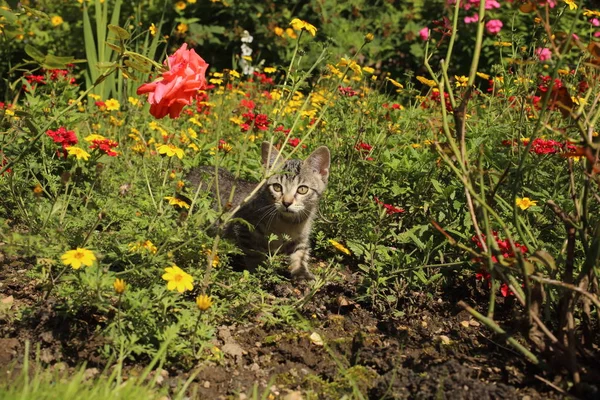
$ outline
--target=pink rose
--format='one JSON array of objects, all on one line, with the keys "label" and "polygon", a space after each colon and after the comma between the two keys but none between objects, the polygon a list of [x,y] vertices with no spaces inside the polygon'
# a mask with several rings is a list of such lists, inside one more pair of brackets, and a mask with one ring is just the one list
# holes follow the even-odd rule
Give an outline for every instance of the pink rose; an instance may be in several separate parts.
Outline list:
[{"label": "pink rose", "polygon": [[477,13],[476,13],[469,17],[470,16],[468,16],[464,18],[465,25],[466,24],[468,24],[477,22],[479,19],[479,17]]},{"label": "pink rose", "polygon": [[165,117],[168,113],[171,118],[177,118],[185,105],[189,105],[195,97],[198,91],[206,88],[206,83],[205,74],[208,68],[208,64],[193,50],[187,50],[187,43],[184,43],[173,55],[168,57],[166,61],[169,70],[163,73],[161,77],[152,82],[141,85],[137,90],[138,95],[149,93],[148,100],[151,105],[150,112],[155,118],[159,119]]},{"label": "pink rose", "polygon": [[500,20],[494,19],[496,20],[491,20],[487,22],[485,26],[488,33],[494,35],[498,34],[503,26],[503,24]]},{"label": "pink rose", "polygon": [[419,31],[419,35],[421,39],[421,40],[426,41],[429,39],[430,31],[428,27],[424,27]]},{"label": "pink rose", "polygon": [[590,21],[591,24],[596,27],[600,26],[600,20],[597,18],[592,18]]},{"label": "pink rose", "polygon": [[540,61],[546,61],[551,59],[552,54],[549,48],[537,48],[535,51],[535,53],[538,57]]}]

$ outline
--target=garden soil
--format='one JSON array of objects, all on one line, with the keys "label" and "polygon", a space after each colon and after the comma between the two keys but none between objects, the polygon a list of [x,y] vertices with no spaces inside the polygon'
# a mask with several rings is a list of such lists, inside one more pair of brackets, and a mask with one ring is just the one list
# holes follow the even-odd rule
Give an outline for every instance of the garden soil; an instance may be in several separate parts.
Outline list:
[{"label": "garden soil", "polygon": [[[464,284],[433,294],[414,292],[402,294],[394,317],[372,310],[352,300],[355,296],[353,274],[347,273],[342,283],[326,285],[300,309],[308,328],[302,331],[285,326],[268,326],[257,322],[219,326],[213,345],[222,353],[218,359],[187,368],[175,363],[150,375],[160,385],[174,391],[192,374],[197,374],[189,388],[192,398],[213,399],[227,398],[238,399],[251,398],[253,391],[263,398],[290,400],[312,398],[337,399],[359,393],[370,399],[558,399],[564,397],[550,386],[561,386],[560,377],[547,375],[527,362],[487,329],[455,304],[460,300],[485,304],[485,295]],[[42,290],[27,276],[34,260],[6,257],[0,254],[0,299],[3,310],[32,309],[18,321],[6,321],[6,312],[0,314],[0,357],[1,379],[12,379],[22,365],[25,344],[28,340],[34,349],[39,345],[38,360],[47,368],[71,371],[85,362],[86,376],[93,377],[106,367],[98,351],[107,341],[94,329],[103,323],[103,314],[86,309],[67,320],[59,318],[57,301],[51,297],[42,303]],[[270,289],[274,296],[303,298],[305,288],[281,284]],[[139,365],[129,364],[125,370],[126,377],[139,374],[148,361],[140,361]],[[508,313],[513,305],[504,303],[498,307]]]}]

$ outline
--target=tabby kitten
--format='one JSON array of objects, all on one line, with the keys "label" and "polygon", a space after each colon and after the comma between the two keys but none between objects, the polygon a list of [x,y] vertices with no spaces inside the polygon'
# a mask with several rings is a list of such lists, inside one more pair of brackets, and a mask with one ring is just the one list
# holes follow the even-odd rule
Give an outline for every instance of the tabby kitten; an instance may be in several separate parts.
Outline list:
[{"label": "tabby kitten", "polygon": [[[235,209],[238,205],[243,204],[233,216],[247,221],[253,228],[239,222],[230,222],[225,229],[225,237],[232,239],[243,252],[246,268],[253,269],[266,259],[266,254],[283,251],[289,258],[289,271],[295,279],[313,279],[308,267],[310,251],[309,235],[317,212],[319,200],[326,188],[329,174],[330,156],[328,148],[324,146],[318,148],[303,161],[298,159],[283,161],[281,156],[274,167],[279,152],[267,142],[262,142],[262,162],[265,167],[273,168],[275,174],[269,177],[266,182],[246,203],[242,203],[258,185],[244,180],[237,180],[225,170],[219,168],[218,177],[212,181],[218,181],[218,191],[222,206],[228,203],[231,191],[235,185],[233,200],[228,206]],[[214,175],[214,167],[202,167],[192,171],[188,176],[188,180],[196,187],[203,181],[201,172]],[[268,242],[270,234],[276,235],[278,239]],[[210,189],[215,195],[217,186],[213,183]]]}]

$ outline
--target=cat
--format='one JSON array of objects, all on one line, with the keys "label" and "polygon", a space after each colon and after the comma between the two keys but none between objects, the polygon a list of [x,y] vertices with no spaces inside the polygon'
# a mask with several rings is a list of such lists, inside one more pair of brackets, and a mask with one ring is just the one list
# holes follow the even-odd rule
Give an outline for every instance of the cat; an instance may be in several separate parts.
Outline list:
[{"label": "cat", "polygon": [[[237,179],[225,169],[219,168],[217,179],[214,179],[215,167],[200,167],[193,169],[186,177],[194,188],[206,181],[207,175],[212,175],[210,190],[226,209],[234,209],[240,207],[231,218],[244,220],[252,226],[237,221],[228,223],[224,231],[224,237],[233,240],[244,253],[244,264],[247,269],[253,270],[266,259],[266,255],[277,251],[285,253],[289,258],[289,271],[294,279],[307,280],[315,279],[309,269],[310,243],[309,238],[320,200],[327,186],[330,166],[330,152],[326,146],[319,147],[304,160],[292,159],[285,161],[276,148],[268,142],[263,142],[261,148],[263,166],[274,172],[249,200],[243,202],[257,187],[257,183]],[[269,237],[274,234],[278,239],[269,241]],[[234,193],[230,203],[230,193],[233,188]],[[218,185],[213,184],[218,180]]]}]

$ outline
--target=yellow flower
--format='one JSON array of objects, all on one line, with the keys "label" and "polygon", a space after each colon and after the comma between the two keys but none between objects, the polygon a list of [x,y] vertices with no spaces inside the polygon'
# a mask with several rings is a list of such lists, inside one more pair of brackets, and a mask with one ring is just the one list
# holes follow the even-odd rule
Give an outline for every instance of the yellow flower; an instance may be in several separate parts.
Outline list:
[{"label": "yellow flower", "polygon": [[96,140],[97,140],[101,141],[107,139],[103,136],[98,134],[91,134],[84,138],[84,140],[91,143],[92,142]]},{"label": "yellow flower", "polygon": [[578,6],[575,2],[574,0],[563,0],[569,7],[570,10],[574,10],[578,8]]},{"label": "yellow flower", "polygon": [[217,78],[211,78],[210,80],[209,78],[209,83],[211,83],[217,85],[222,85],[223,81],[223,79]]},{"label": "yellow flower", "polygon": [[131,105],[136,106],[139,104],[139,99],[135,98],[136,97],[129,96],[128,99],[128,101]]},{"label": "yellow flower", "polygon": [[369,74],[374,74],[375,71],[374,68],[370,67],[364,67],[363,66],[362,71]]},{"label": "yellow flower", "polygon": [[120,295],[126,290],[126,284],[124,281],[124,280],[116,278],[113,284],[113,288],[114,287],[116,293]]},{"label": "yellow flower", "polygon": [[195,4],[196,2],[196,0],[187,0],[187,3],[191,4]]},{"label": "yellow flower", "polygon": [[585,9],[583,13],[584,16],[589,17],[600,17],[600,11],[594,10]]},{"label": "yellow flower", "polygon": [[388,77],[387,76],[386,80],[393,84],[395,86],[399,89],[403,89],[403,85],[395,80]]},{"label": "yellow flower", "polygon": [[285,32],[287,36],[293,39],[296,39],[297,37],[297,36],[292,28],[286,28]]},{"label": "yellow flower", "polygon": [[175,4],[175,8],[179,11],[183,11],[186,7],[187,6],[185,2],[181,1],[179,1]]},{"label": "yellow flower", "polygon": [[155,36],[157,32],[157,28],[153,22],[149,28],[149,31],[152,36]]},{"label": "yellow flower", "polygon": [[304,30],[306,31],[314,37],[316,35],[316,31],[317,31],[316,27],[309,23],[305,21],[295,18],[290,23],[290,24],[293,28],[294,29],[300,31],[300,30]]},{"label": "yellow flower", "polygon": [[196,304],[199,310],[201,311],[205,311],[211,307],[213,303],[211,297],[203,294],[204,295],[199,295],[196,299]]},{"label": "yellow flower", "polygon": [[491,77],[487,74],[481,72],[477,72],[476,75],[481,78],[484,79],[489,80],[490,78]]},{"label": "yellow flower", "polygon": [[338,250],[348,255],[351,255],[351,253],[349,249],[348,249],[338,242],[334,240],[330,239],[329,242],[330,244]]},{"label": "yellow flower", "polygon": [[184,201],[175,197],[169,196],[164,197],[165,200],[168,200],[170,205],[175,205],[184,208],[188,209],[191,206]]},{"label": "yellow flower", "polygon": [[168,282],[167,287],[168,290],[177,290],[180,294],[187,290],[193,290],[193,277],[182,270],[178,266],[174,265],[173,266],[165,268],[166,273],[162,275],[162,279],[166,280]]},{"label": "yellow flower", "polygon": [[456,76],[455,74],[455,83],[456,87],[466,87],[468,82],[468,77],[464,76]]},{"label": "yellow flower", "polygon": [[241,76],[237,71],[233,70],[229,70],[229,75],[235,78],[240,78]]},{"label": "yellow flower", "polygon": [[342,57],[338,63],[337,66],[339,66],[343,67],[348,66],[354,73],[358,75],[362,75],[362,69],[355,61],[347,59]]},{"label": "yellow flower", "polygon": [[95,255],[92,251],[82,248],[76,248],[78,249],[66,251],[61,257],[62,262],[66,265],[70,265],[74,269],[79,269],[83,265],[87,266],[91,266],[96,259]]},{"label": "yellow flower", "polygon": [[93,99],[93,100],[98,101],[101,99],[101,96],[97,95],[93,93],[91,93],[87,95]]},{"label": "yellow flower", "polygon": [[273,31],[275,34],[276,35],[281,37],[282,35],[283,37],[284,31],[285,33],[284,29],[283,29],[279,27],[275,27]]},{"label": "yellow flower", "polygon": [[120,105],[119,101],[113,98],[106,100],[105,105],[107,110],[110,111],[117,111],[120,109]]},{"label": "yellow flower", "polygon": [[436,85],[435,81],[428,79],[422,76],[417,76],[416,79],[423,84],[430,87],[435,87]]},{"label": "yellow flower", "polygon": [[177,33],[181,35],[185,34],[189,29],[188,25],[184,23],[181,23],[177,25]]},{"label": "yellow flower", "polygon": [[537,201],[532,200],[527,197],[523,197],[525,198],[516,198],[516,205],[522,209],[523,210],[525,210],[532,206],[536,206],[537,205]]},{"label": "yellow flower", "polygon": [[64,21],[62,17],[58,16],[53,16],[51,19],[51,21],[52,25],[56,27],[57,26],[62,25]]},{"label": "yellow flower", "polygon": [[374,36],[373,33],[367,33],[364,38],[364,40],[367,44],[368,43],[374,40]]},{"label": "yellow flower", "polygon": [[142,249],[144,249],[153,254],[157,254],[157,247],[149,240],[148,240],[141,242],[131,243],[127,246],[129,246],[129,251],[132,252],[136,252]]},{"label": "yellow flower", "polygon": [[172,144],[164,144],[157,147],[159,154],[165,154],[169,157],[176,156],[180,159],[182,159],[184,155],[184,153],[183,149],[177,147]]},{"label": "yellow flower", "polygon": [[265,67],[263,70],[263,72],[268,74],[273,73],[277,71],[277,68],[273,67]]},{"label": "yellow flower", "polygon": [[89,159],[90,155],[87,151],[78,147],[72,146],[70,146],[66,148],[66,149],[69,155],[71,155],[75,156],[77,160],[81,160],[82,159],[86,161]]}]

